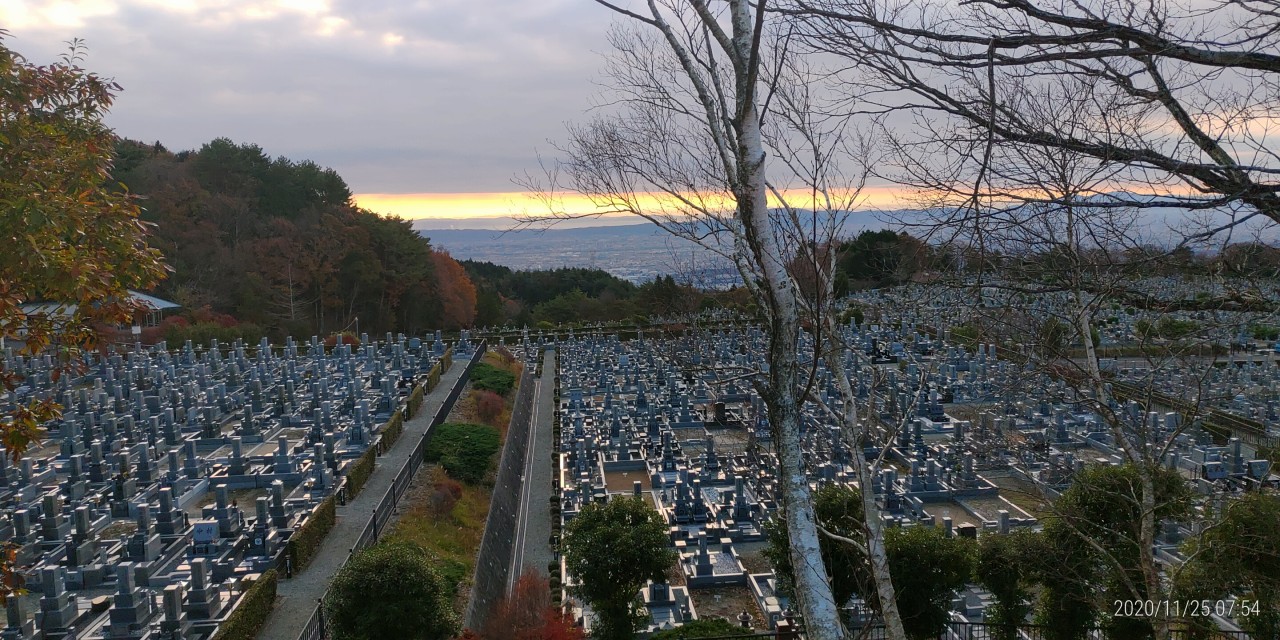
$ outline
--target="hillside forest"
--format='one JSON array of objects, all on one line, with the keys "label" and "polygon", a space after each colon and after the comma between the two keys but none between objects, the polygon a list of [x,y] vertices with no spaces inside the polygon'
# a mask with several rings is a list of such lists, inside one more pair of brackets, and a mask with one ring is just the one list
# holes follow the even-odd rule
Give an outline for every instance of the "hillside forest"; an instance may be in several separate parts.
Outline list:
[{"label": "hillside forest", "polygon": [[740,292],[703,293],[666,277],[638,286],[599,270],[571,268],[526,272],[486,263],[459,262],[412,229],[409,221],[356,207],[349,186],[335,171],[310,162],[270,156],[259,146],[218,138],[192,151],[171,152],[159,142],[118,141],[111,182],[141,198],[144,219],[153,225],[149,243],[162,252],[173,273],[151,293],[182,305],[182,311],[169,318],[147,338],[206,343],[210,338],[257,340],[261,337],[329,335],[346,332],[419,334],[436,329],[634,320],[653,315],[670,315],[722,304],[742,304]]},{"label": "hillside forest", "polygon": [[[170,152],[161,144],[122,140],[117,144],[111,182],[141,197],[144,219],[153,225],[150,245],[160,250],[173,272],[152,293],[182,305],[183,311],[168,318],[145,338],[207,343],[210,338],[247,340],[360,332],[420,334],[437,329],[632,322],[723,307],[751,313],[754,306],[744,290],[708,291],[666,276],[638,285],[597,269],[569,268],[523,272],[486,262],[458,261],[412,229],[410,221],[356,207],[348,184],[333,170],[310,162],[268,156],[260,146],[218,138],[193,151]],[[836,293],[900,283],[931,272],[954,270],[956,260],[904,232],[866,231],[837,245]],[[1274,272],[1280,258],[1251,244],[1239,244],[1208,261],[1189,255],[1176,265],[1166,260],[1165,267],[1191,271]],[[808,280],[798,264],[792,267],[802,287]]]},{"label": "hillside forest", "polygon": [[166,336],[182,335],[183,324],[192,337],[243,337],[330,334],[358,328],[363,332],[402,331],[407,333],[470,326],[475,318],[475,288],[459,264],[446,253],[435,250],[402,219],[378,215],[353,205],[349,187],[337,173],[310,162],[268,157],[260,147],[219,138],[192,152],[171,153],[158,143],[119,142],[112,179],[141,197],[145,220],[155,225],[149,243],[163,253],[173,272],[154,293],[183,305],[184,314],[167,320]]}]

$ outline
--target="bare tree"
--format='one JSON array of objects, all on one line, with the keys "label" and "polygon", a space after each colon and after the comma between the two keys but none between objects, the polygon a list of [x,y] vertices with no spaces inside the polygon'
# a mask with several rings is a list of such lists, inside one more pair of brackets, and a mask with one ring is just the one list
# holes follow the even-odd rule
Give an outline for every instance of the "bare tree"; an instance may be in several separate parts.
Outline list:
[{"label": "bare tree", "polygon": [[[1058,400],[1099,417],[1106,425],[1122,460],[1132,465],[1140,484],[1132,494],[1117,497],[1137,514],[1131,530],[1111,532],[1124,549],[1119,552],[1065,512],[1054,516],[1087,544],[1118,581],[1124,597],[1145,600],[1169,595],[1169,582],[1153,552],[1161,514],[1176,511],[1160,499],[1160,476],[1176,438],[1203,414],[1204,356],[1213,359],[1211,343],[1223,333],[1216,319],[1200,323],[1196,330],[1176,341],[1158,342],[1143,334],[1135,354],[1150,373],[1124,385],[1102,370],[1098,319],[1118,303],[1143,297],[1153,312],[1169,311],[1176,299],[1162,308],[1144,279],[1181,248],[1220,242],[1237,218],[1215,230],[1192,226],[1154,238],[1144,204],[1126,195],[1115,199],[1108,191],[1119,183],[1132,184],[1134,166],[1113,158],[1098,158],[1071,148],[1012,139],[963,119],[934,121],[909,133],[885,129],[889,161],[885,173],[913,189],[926,215],[899,218],[901,223],[923,230],[941,250],[965,254],[974,263],[959,271],[953,284],[973,293],[972,318],[995,341],[1012,348],[1036,375],[1026,392]],[[1137,123],[1121,119],[1100,120],[1094,111],[1097,94],[1065,98],[1078,79],[1070,77],[1042,77],[1031,83],[1018,78],[1017,116],[1023,125],[1057,141],[1095,136],[1121,139],[1142,134]],[[1170,431],[1125,412],[1123,401],[1136,401],[1148,408],[1175,408],[1160,398],[1161,376],[1197,370],[1200,377],[1183,375],[1183,421]],[[1150,620],[1159,637],[1167,637],[1172,620],[1166,611]],[[1054,381],[1065,394],[1034,387],[1042,381]],[[1204,277],[1199,285],[1222,285],[1221,279]],[[1224,325],[1238,324],[1239,319],[1227,317]]]},{"label": "bare tree", "polygon": [[[1127,207],[1184,206],[1206,211],[1242,203],[1206,232],[1261,216],[1280,222],[1280,166],[1275,125],[1280,76],[1278,10],[1273,0],[1230,0],[1186,4],[1144,0],[1095,0],[1041,4],[1025,0],[980,0],[958,4],[893,0],[791,0],[783,10],[799,17],[806,45],[849,61],[865,81],[860,99],[873,110],[908,108],[927,118],[952,118],[982,134],[979,138],[1059,149],[1120,168],[1093,199]],[[1043,101],[1074,103],[1084,110],[1093,126],[1070,131],[1057,130],[1026,114]],[[1116,193],[1137,187],[1141,194]]]},{"label": "bare tree", "polygon": [[[788,31],[767,24],[764,1],[732,0],[714,7],[703,0],[649,0],[637,11],[596,0],[628,20],[609,34],[614,53],[606,61],[614,101],[601,106],[590,123],[571,127],[560,161],[547,171],[547,181],[527,177],[526,186],[544,196],[549,213],[529,216],[525,224],[545,223],[576,216],[560,206],[558,188],[588,196],[598,209],[589,215],[624,213],[640,216],[734,264],[744,284],[759,305],[767,338],[767,370],[750,375],[765,404],[777,451],[783,511],[789,535],[796,601],[805,621],[807,637],[817,640],[844,637],[844,627],[821,559],[808,475],[801,449],[802,406],[824,350],[834,346],[822,333],[831,327],[832,303],[830,280],[824,276],[806,295],[793,277],[795,264],[808,264],[813,273],[829,275],[842,217],[858,196],[859,178],[845,175],[839,159],[848,157],[847,118],[823,116],[815,90],[818,73],[790,55]],[[893,638],[905,638],[892,594],[881,534],[868,545],[879,562],[883,613]],[[805,323],[815,332],[813,357],[800,353]],[[843,406],[854,412],[853,397]],[[845,424],[856,429],[856,416]]]}]

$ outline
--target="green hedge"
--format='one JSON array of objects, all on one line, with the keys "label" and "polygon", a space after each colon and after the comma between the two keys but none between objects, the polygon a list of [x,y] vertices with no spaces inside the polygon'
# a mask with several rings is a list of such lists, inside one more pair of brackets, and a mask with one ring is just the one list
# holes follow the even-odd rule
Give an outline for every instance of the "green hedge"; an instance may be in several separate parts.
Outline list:
[{"label": "green hedge", "polygon": [[439,383],[443,373],[451,367],[452,363],[452,347],[450,347],[428,373],[427,381],[425,385],[425,392],[432,392]]},{"label": "green hedge", "polygon": [[382,430],[381,449],[384,453],[391,448],[403,433],[404,421],[403,414],[398,411],[393,413],[391,417]]},{"label": "green hedge", "polygon": [[336,522],[336,497],[331,495],[318,505],[303,525],[293,532],[288,541],[288,551],[295,571],[301,571],[317,554],[322,542]]},{"label": "green hedge", "polygon": [[361,492],[374,470],[376,459],[376,449],[370,448],[351,466],[347,474],[348,499],[353,499]]},{"label": "green hedge", "polygon": [[423,385],[418,385],[409,396],[406,405],[406,416],[411,418],[417,414],[425,398],[425,389]]},{"label": "green hedge", "polygon": [[243,595],[237,607],[218,628],[211,640],[253,640],[265,622],[274,607],[277,590],[278,575],[276,570],[271,569],[261,575]]}]

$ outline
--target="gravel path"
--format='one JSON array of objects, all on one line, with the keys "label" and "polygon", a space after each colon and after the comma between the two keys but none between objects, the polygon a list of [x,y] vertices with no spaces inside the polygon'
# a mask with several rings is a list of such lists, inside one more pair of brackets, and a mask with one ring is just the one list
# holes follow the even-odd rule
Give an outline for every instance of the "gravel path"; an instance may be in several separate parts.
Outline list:
[{"label": "gravel path", "polygon": [[402,435],[389,452],[380,457],[370,478],[360,494],[346,505],[338,507],[336,524],[324,541],[318,554],[306,570],[296,574],[292,580],[280,580],[276,605],[256,640],[296,640],[313,614],[319,598],[324,594],[329,581],[350,555],[350,550],[363,531],[378,504],[426,432],[433,417],[466,367],[466,362],[458,361],[453,363],[434,390],[427,395],[416,416],[407,422]]}]

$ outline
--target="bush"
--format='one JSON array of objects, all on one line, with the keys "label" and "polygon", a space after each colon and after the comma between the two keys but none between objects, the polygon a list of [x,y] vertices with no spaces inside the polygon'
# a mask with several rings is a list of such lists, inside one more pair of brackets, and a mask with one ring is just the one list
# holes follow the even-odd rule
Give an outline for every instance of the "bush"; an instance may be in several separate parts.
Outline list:
[{"label": "bush", "polygon": [[425,398],[425,389],[423,385],[418,385],[409,396],[406,407],[406,416],[411,418],[417,414]]},{"label": "bush", "polygon": [[318,505],[303,525],[293,532],[288,541],[288,551],[295,571],[300,571],[314,558],[322,542],[336,522],[336,501],[334,496],[329,496]]},{"label": "bush", "polygon": [[331,636],[335,640],[380,640],[388,638],[411,640],[445,640],[457,633],[460,625],[451,605],[448,584],[436,569],[434,559],[426,550],[411,543],[392,543],[378,545],[358,553],[337,572],[324,599],[324,607]]},{"label": "bush", "polygon": [[1280,338],[1280,327],[1262,324],[1255,324],[1250,327],[1252,337],[1257,340],[1274,341]]},{"label": "bush", "polygon": [[360,493],[374,470],[376,458],[376,449],[370,448],[351,466],[347,473],[348,498],[353,499]]},{"label": "bush", "polygon": [[253,640],[271,612],[275,603],[278,579],[277,570],[271,569],[261,575],[243,595],[237,607],[218,628],[216,633],[212,636],[212,640]]},{"label": "bush", "polygon": [[552,598],[545,580],[534,570],[527,570],[520,576],[511,593],[502,598],[492,609],[481,630],[480,636],[488,640],[581,640],[585,633],[556,607],[552,606]]},{"label": "bush", "polygon": [[505,408],[505,401],[501,396],[493,392],[480,390],[475,392],[473,396],[476,417],[486,424],[496,427],[502,427],[498,422]]},{"label": "bush", "polygon": [[473,388],[492,392],[504,396],[514,388],[516,378],[515,374],[496,367],[487,363],[481,362],[476,365],[471,372],[470,379]]},{"label": "bush", "polygon": [[479,483],[486,475],[501,448],[499,429],[490,426],[464,423],[443,423],[435,428],[425,452],[425,461],[437,463],[451,476],[469,484]]},{"label": "bush", "polygon": [[462,495],[463,491],[461,486],[458,482],[448,478],[444,478],[434,484],[428,498],[428,505],[430,512],[438,517],[450,514]]},{"label": "bush", "polygon": [[434,390],[439,383],[441,378],[441,366],[438,362],[429,372],[425,386],[428,392]]},{"label": "bush", "polygon": [[381,444],[383,453],[391,448],[403,433],[403,417],[400,412],[394,412],[382,430],[382,439]]},{"label": "bush", "polygon": [[247,345],[256,345],[265,334],[261,328],[251,323],[242,323],[226,326],[217,322],[197,322],[186,326],[176,321],[166,327],[164,337],[167,344],[171,347],[180,347],[186,340],[190,340],[195,346],[208,347],[211,341],[216,338],[223,347],[228,346],[237,339],[243,340]]}]

